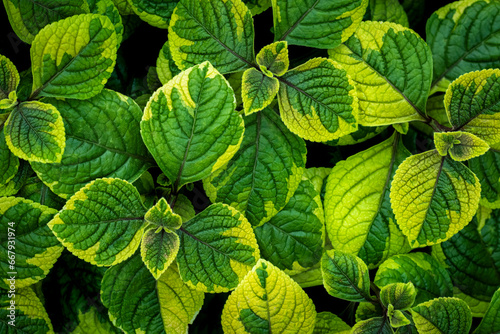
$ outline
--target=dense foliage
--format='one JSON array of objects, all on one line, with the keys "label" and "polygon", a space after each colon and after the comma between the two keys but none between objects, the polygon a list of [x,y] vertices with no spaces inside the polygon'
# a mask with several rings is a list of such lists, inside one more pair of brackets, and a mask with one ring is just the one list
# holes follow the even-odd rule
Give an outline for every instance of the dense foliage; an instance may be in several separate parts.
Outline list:
[{"label": "dense foliage", "polygon": [[[0,55],[0,332],[5,333],[277,333],[500,333],[500,0],[464,0],[446,4],[423,19],[425,1],[371,0],[3,0],[6,15],[17,39],[29,46],[29,69],[19,57]],[[135,55],[125,46],[129,39],[140,38],[145,28],[162,42],[154,51],[155,64],[140,63],[136,66],[150,66],[142,78],[131,74]]]}]

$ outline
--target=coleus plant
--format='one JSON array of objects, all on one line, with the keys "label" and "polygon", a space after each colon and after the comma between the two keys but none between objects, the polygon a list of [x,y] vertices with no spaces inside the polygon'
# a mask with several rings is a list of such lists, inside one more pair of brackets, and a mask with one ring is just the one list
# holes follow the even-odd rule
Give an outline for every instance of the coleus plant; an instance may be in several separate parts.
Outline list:
[{"label": "coleus plant", "polygon": [[[453,2],[434,12],[426,22],[426,41],[410,28],[406,10],[419,10],[412,1],[380,0],[329,1],[325,0],[187,0],[156,2],[148,0],[85,0],[36,2],[3,0],[11,24],[20,39],[31,45],[31,70],[19,74],[12,60],[0,55],[0,212],[1,332],[46,333],[56,331],[80,333],[185,333],[212,294],[227,293],[219,323],[225,333],[469,333],[500,332],[500,69],[500,1],[472,0]],[[148,76],[149,90],[134,99],[112,88],[118,78],[117,51],[136,15],[150,25],[168,30],[168,38]],[[324,149],[361,143],[371,144],[328,168],[306,168],[306,142],[323,142]],[[355,320],[317,309],[308,289],[321,284],[332,302],[341,299],[356,304]],[[272,10],[274,41],[255,54],[253,15]],[[202,210],[194,207],[189,194],[199,180],[212,204]],[[321,54],[290,66],[292,45]],[[15,327],[8,323],[11,300],[16,300]],[[429,138],[429,145],[415,150],[415,138]],[[15,271],[15,298],[10,284]],[[50,311],[58,303],[60,315]],[[191,329],[201,333],[203,325]]]}]

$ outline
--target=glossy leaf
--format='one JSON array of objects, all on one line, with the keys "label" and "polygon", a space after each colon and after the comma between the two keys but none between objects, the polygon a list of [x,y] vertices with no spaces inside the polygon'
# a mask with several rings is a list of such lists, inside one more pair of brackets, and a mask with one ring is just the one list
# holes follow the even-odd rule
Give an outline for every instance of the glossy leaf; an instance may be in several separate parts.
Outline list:
[{"label": "glossy leaf", "polygon": [[481,185],[481,197],[480,204],[495,209],[500,208],[500,145],[497,144],[483,155],[469,161],[469,167],[477,176]]},{"label": "glossy leaf", "polygon": [[[169,27],[169,41],[173,59],[178,67],[182,70],[205,61],[210,61],[222,74],[240,71],[249,67],[254,61],[254,31],[252,14],[241,0],[207,0],[201,2],[197,0],[180,0],[172,16]],[[234,29],[227,30],[226,27],[234,27]]]},{"label": "glossy leaf", "polygon": [[268,71],[277,76],[281,76],[287,72],[289,66],[288,51],[288,43],[285,41],[280,41],[268,45],[262,48],[259,52],[256,57],[257,64],[260,66],[261,70],[265,73]]},{"label": "glossy leaf", "polygon": [[351,327],[344,322],[341,318],[334,314],[329,312],[320,312],[322,313],[317,313],[316,318],[316,323],[314,329],[313,334],[351,334]]},{"label": "glossy leaf", "polygon": [[487,310],[481,322],[474,332],[474,334],[482,334],[495,333],[500,331],[500,288],[495,293]]},{"label": "glossy leaf", "polygon": [[225,166],[214,173],[204,181],[204,188],[212,202],[223,202],[235,208],[244,214],[253,226],[258,226],[267,221],[284,208],[299,185],[304,170],[306,157],[305,142],[288,131],[274,111],[266,107],[262,112],[245,117],[245,132],[241,146],[234,156]]},{"label": "glossy leaf", "polygon": [[138,192],[131,184],[123,180],[110,178],[94,180],[74,194],[68,201],[65,206],[48,224],[50,228],[65,247],[76,256],[92,264],[100,266],[108,266],[120,263],[132,255],[139,246],[143,232],[145,211]]},{"label": "glossy leaf", "polygon": [[366,21],[361,23],[358,30],[342,45],[329,51],[330,58],[341,64],[352,78],[356,86],[357,96],[359,100],[359,124],[372,126],[392,124],[424,119],[426,103],[432,77],[432,58],[429,48],[421,38],[413,31],[395,23]]},{"label": "glossy leaf", "polygon": [[107,17],[97,14],[85,14],[72,16],[47,26],[36,36],[30,49],[33,80],[32,98],[47,96],[80,99],[87,99],[93,97],[101,91],[110,76],[115,64],[118,41],[114,25]]},{"label": "glossy leaf", "polygon": [[469,308],[465,302],[456,298],[437,298],[418,305],[410,310],[411,311],[415,325],[419,332],[424,333],[446,333],[467,334],[472,324],[472,316]]},{"label": "glossy leaf", "polygon": [[165,1],[155,0],[127,0],[134,13],[138,15],[142,20],[155,27],[160,28],[167,29],[169,25],[170,18],[177,4],[178,0],[169,0]]},{"label": "glossy leaf", "polygon": [[392,305],[394,309],[399,310],[405,310],[413,306],[416,296],[416,290],[413,284],[410,282],[408,283],[395,283],[389,284],[383,287],[380,292],[380,298],[385,307]]},{"label": "glossy leaf", "polygon": [[6,109],[14,104],[17,100],[16,91],[20,81],[20,77],[16,67],[6,56],[0,55],[0,109]]},{"label": "glossy leaf", "polygon": [[408,17],[403,7],[398,0],[370,0],[370,5],[371,21],[384,21],[393,22],[401,25],[405,27],[409,27]]},{"label": "glossy leaf", "polygon": [[270,105],[278,93],[279,85],[278,79],[266,75],[254,68],[250,68],[245,71],[242,78],[242,83],[241,92],[245,115],[248,115],[261,110]]},{"label": "glossy leaf", "polygon": [[222,313],[222,326],[225,333],[251,333],[256,331],[274,333],[313,333],[316,315],[315,307],[312,301],[296,282],[290,279],[286,274],[270,263],[260,259],[240,284],[231,294],[227,300]]},{"label": "glossy leaf", "polygon": [[472,171],[462,164],[447,157],[442,157],[434,150],[409,157],[400,165],[394,177],[391,190],[391,205],[395,215],[397,223],[413,247],[420,247],[439,243],[447,240],[469,223],[477,210],[480,196],[480,185],[479,181]]},{"label": "glossy leaf", "polygon": [[273,7],[274,27],[275,40],[286,40],[290,44],[326,49],[334,48],[351,36],[356,30],[364,15],[368,4],[368,0],[343,1],[338,1],[334,2],[326,0],[272,0]]},{"label": "glossy leaf", "polygon": [[449,154],[452,159],[456,161],[465,161],[484,154],[489,150],[489,145],[484,141],[478,137],[470,133],[458,131],[456,132],[438,132],[434,133],[434,142],[438,153],[442,156]]},{"label": "glossy leaf", "polygon": [[207,61],[182,72],[154,93],[147,105],[141,123],[141,131],[144,142],[164,173],[173,183],[176,190],[184,184],[200,180],[210,175],[229,161],[239,148],[243,137],[244,128],[243,119],[235,110],[235,100],[233,91],[222,75]]},{"label": "glossy leaf", "polygon": [[16,155],[14,155],[8,147],[6,141],[4,134],[0,130],[0,185],[6,185],[9,181],[13,179],[17,172],[20,164],[19,159]]},{"label": "glossy leaf", "polygon": [[179,69],[175,64],[172,57],[169,46],[168,40],[163,46],[160,52],[156,62],[156,69],[159,79],[163,85],[165,84],[175,76],[180,73]]},{"label": "glossy leaf", "polygon": [[179,236],[175,233],[165,228],[152,226],[152,227],[146,229],[141,242],[141,256],[143,261],[155,279],[158,279],[168,268],[175,259],[178,253],[180,244]]},{"label": "glossy leaf", "polygon": [[279,102],[281,117],[286,126],[293,132],[303,138],[311,141],[322,142],[338,138],[357,130],[358,105],[354,83],[341,66],[331,60],[323,58],[315,58],[291,70],[280,78]]}]

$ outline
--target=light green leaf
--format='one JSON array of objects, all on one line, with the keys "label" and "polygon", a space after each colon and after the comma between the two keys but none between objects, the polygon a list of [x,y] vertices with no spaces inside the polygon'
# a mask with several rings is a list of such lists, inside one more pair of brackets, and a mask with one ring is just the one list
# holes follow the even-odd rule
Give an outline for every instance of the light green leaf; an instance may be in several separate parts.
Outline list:
[{"label": "light green leaf", "polygon": [[288,52],[288,43],[285,41],[280,41],[268,45],[262,48],[257,55],[256,58],[257,63],[265,74],[267,70],[268,71],[277,76],[281,76],[285,74],[288,69],[289,65]]},{"label": "light green leaf", "polygon": [[16,196],[31,200],[38,203],[49,207],[58,210],[62,209],[66,201],[52,192],[38,177],[34,176],[27,179],[23,186],[16,195]]},{"label": "light green leaf", "polygon": [[318,142],[333,140],[357,130],[358,104],[354,83],[341,66],[329,59],[321,58],[315,58],[291,70],[280,78],[279,102],[281,117],[286,126],[293,132],[305,139]]},{"label": "light green leaf", "polygon": [[380,298],[385,307],[389,307],[389,304],[391,304],[395,310],[405,310],[413,306],[416,296],[416,290],[414,284],[410,282],[408,283],[392,283],[385,286],[381,288],[380,294]]},{"label": "light green leaf", "polygon": [[243,0],[243,1],[251,12],[253,16],[257,15],[265,11],[269,8],[271,7],[271,0]]},{"label": "light green leaf", "polygon": [[277,78],[267,76],[261,72],[254,68],[250,68],[243,73],[241,91],[245,115],[249,115],[253,113],[261,110],[270,105],[278,93],[279,87],[279,82]]},{"label": "light green leaf", "polygon": [[235,99],[233,91],[222,75],[207,61],[182,72],[154,93],[147,105],[141,123],[141,132],[144,142],[167,177],[173,182],[175,190],[179,189],[182,185],[205,178],[228,162],[239,148],[243,138],[244,126],[242,117],[235,110]]},{"label": "light green leaf", "polygon": [[33,86],[31,98],[46,96],[80,99],[87,99],[93,97],[101,91],[111,74],[115,65],[118,40],[114,25],[107,17],[97,14],[86,14],[72,16],[66,19],[58,21],[43,28],[33,41],[30,51],[33,76]]},{"label": "light green leaf", "polygon": [[407,15],[405,12],[403,7],[398,0],[370,0],[370,5],[371,21],[384,21],[393,22],[401,25],[405,27],[409,27],[409,24]]},{"label": "light green leaf", "polygon": [[166,229],[167,228],[151,226],[152,227],[147,228],[142,238],[141,245],[141,256],[148,269],[156,280],[164,273],[175,259],[179,251],[180,241],[179,237],[176,233]]},{"label": "light green leaf", "polygon": [[226,76],[227,79],[233,90],[235,94],[237,107],[241,106],[243,103],[241,96],[242,94],[242,78],[244,71],[242,71],[238,72],[232,73]]},{"label": "light green leaf", "polygon": [[115,325],[127,333],[164,333],[168,334],[187,333],[189,324],[193,322],[203,303],[204,293],[191,289],[180,279],[177,267],[173,263],[159,279],[155,280],[142,261],[140,255],[137,253],[122,263],[109,268],[106,272],[102,281],[101,296],[103,303],[109,310],[110,317]]},{"label": "light green leaf", "polygon": [[12,282],[7,279],[15,275],[15,289],[22,288],[33,284],[45,278],[62,252],[63,248],[47,226],[48,222],[57,211],[47,207],[19,197],[0,197],[0,232],[2,236],[0,247],[0,269],[1,275],[0,288],[8,290]]},{"label": "light green leaf", "polygon": [[192,202],[185,196],[181,194],[179,194],[175,202],[174,212],[179,215],[182,219],[183,223],[193,218],[194,218],[196,213]]},{"label": "light green leaf", "polygon": [[469,308],[465,302],[456,298],[437,298],[418,305],[410,310],[417,329],[420,333],[426,333],[435,334],[444,333],[467,334],[472,324],[472,316]]},{"label": "light green leaf", "polygon": [[127,16],[133,14],[134,14],[134,12],[131,6],[128,2],[127,0],[112,0],[114,4],[117,8],[122,16]]},{"label": "light green leaf", "polygon": [[323,49],[329,49],[337,46],[348,39],[358,27],[364,15],[368,5],[368,0],[346,0],[333,2],[328,0],[272,0],[274,23],[274,28],[275,40],[286,40],[290,44],[299,45]]},{"label": "light green leaf", "polygon": [[437,10],[428,20],[426,26],[427,42],[432,51],[434,71],[432,86],[432,91],[445,91],[449,84],[462,74],[487,68],[500,67],[500,4],[496,1],[474,0],[466,0],[451,3]]},{"label": "light green leaf", "polygon": [[116,330],[109,321],[105,322],[101,322],[101,321],[95,307],[91,307],[90,310],[84,313],[80,313],[78,317],[78,326],[70,334],[106,334],[115,333]]},{"label": "light green leaf", "polygon": [[260,259],[240,284],[232,293],[227,300],[222,313],[222,327],[225,333],[297,333],[312,334],[314,329],[316,314],[315,307],[312,301],[296,282],[290,279],[286,274],[270,263]]},{"label": "light green leaf", "polygon": [[100,14],[108,17],[113,24],[114,25],[117,37],[117,44],[120,45],[123,39],[124,30],[124,26],[119,12],[117,8],[114,4],[112,0],[86,0],[89,5],[90,13]]},{"label": "light green leaf", "polygon": [[[241,0],[206,0],[201,2],[197,0],[180,0],[174,12],[169,25],[169,41],[173,59],[181,70],[209,60],[222,74],[244,70],[254,63],[254,31],[252,14]],[[229,31],[226,27],[233,27]]]},{"label": "light green leaf", "polygon": [[161,227],[169,230],[174,231],[180,228],[182,224],[182,218],[177,214],[172,212],[170,206],[164,198],[161,198],[153,207],[149,209],[144,218],[149,223],[156,227],[156,228]]},{"label": "light green leaf", "polygon": [[359,322],[352,328],[351,334],[390,334],[394,333],[392,329],[388,317],[376,317],[370,319]]},{"label": "light green leaf", "polygon": [[311,267],[320,261],[322,254],[325,241],[324,222],[324,214],[321,200],[319,192],[315,188],[311,181],[304,178],[286,206],[266,223],[254,229],[258,244],[261,252],[261,256],[283,270],[287,269],[296,272],[304,271],[304,268]]},{"label": "light green leaf", "polygon": [[306,149],[304,141],[292,134],[283,124],[276,113],[269,107],[258,113],[250,115],[245,118],[245,134],[240,148],[233,158],[223,167],[204,180],[204,187],[207,194],[213,203],[222,202],[228,204],[244,214],[253,226],[258,226],[267,221],[284,208],[298,187],[304,170],[306,158]]},{"label": "light green leaf", "polygon": [[234,289],[260,258],[259,249],[251,226],[243,215],[230,206],[221,203],[217,203],[210,206],[190,220],[184,223],[178,233],[180,237],[181,245],[177,258],[180,274],[184,282],[190,286],[204,292],[224,292]]},{"label": "light green leaf", "polygon": [[370,282],[367,265],[361,259],[351,254],[336,250],[327,250],[323,255],[321,264],[323,275],[325,288],[329,294],[334,297],[343,299],[354,302],[371,301],[370,290]]},{"label": "light green leaf", "polygon": [[425,119],[425,109],[432,76],[432,57],[429,49],[425,42],[412,30],[394,23],[365,21],[361,23],[357,31],[342,45],[329,51],[330,58],[340,63],[351,77],[355,84],[359,101],[359,124],[372,126],[392,124]]},{"label": "light green leaf", "polygon": [[153,26],[158,28],[167,29],[169,25],[170,18],[179,0],[128,0],[128,2],[133,11],[144,21]]},{"label": "light green leaf", "polygon": [[382,308],[381,304],[379,303],[364,302],[360,302],[356,310],[355,317],[356,322],[358,322],[369,319],[379,317],[385,315],[385,312]]},{"label": "light green leaf", "polygon": [[[6,185],[9,181],[13,179],[18,171],[20,163],[18,157],[14,155],[8,147],[6,141],[5,137],[2,131],[0,130],[0,181],[0,185]],[[0,125],[0,129],[3,127]]]},{"label": "light green leaf", "polygon": [[411,322],[404,314],[404,313],[399,310],[394,309],[393,305],[391,303],[388,307],[387,317],[388,316],[390,321],[390,325],[394,328],[397,328],[406,326],[411,324]]},{"label": "light green leaf", "polygon": [[481,334],[498,333],[500,330],[500,289],[498,289],[493,296],[490,304],[483,319],[479,325],[474,332],[474,334]]},{"label": "light green leaf", "polygon": [[341,318],[334,314],[329,312],[320,312],[322,313],[317,313],[316,317],[316,321],[314,329],[313,334],[351,334],[351,327],[344,322]]},{"label": "light green leaf", "polygon": [[480,204],[495,209],[500,208],[500,146],[498,143],[482,156],[469,160],[469,168],[477,175],[481,185],[481,197]]},{"label": "light green leaf", "polygon": [[20,77],[16,67],[6,56],[0,55],[0,109],[6,109],[16,102],[17,99],[16,92],[15,92],[18,86],[20,81]]},{"label": "light green leaf", "polygon": [[[4,290],[0,290],[0,317],[2,318],[2,322],[0,322],[0,332],[6,334],[29,333],[45,334],[54,333],[50,319],[43,305],[31,288],[25,288],[16,290],[14,299],[9,298],[9,292]],[[10,301],[15,301],[15,306],[14,317],[11,316],[12,312],[9,308],[11,305]]]},{"label": "light green leaf", "polygon": [[180,71],[173,61],[169,46],[168,40],[163,46],[160,52],[156,62],[156,69],[158,77],[160,81],[163,85],[165,84],[175,76],[180,73]]},{"label": "light green leaf", "polygon": [[89,6],[85,0],[77,0],[69,2],[64,0],[31,1],[27,0],[4,0],[3,2],[11,25],[14,31],[19,38],[26,43],[31,44],[36,36],[46,25],[74,15],[89,13]]},{"label": "light green leaf", "polygon": [[446,270],[438,261],[428,254],[420,252],[393,256],[380,265],[375,278],[374,283],[381,288],[392,283],[407,283],[411,282],[417,290],[417,295],[415,301],[415,305],[437,297],[443,297],[452,296],[453,285],[449,274]]},{"label": "light green leaf", "polygon": [[299,271],[298,273],[293,273],[295,272],[290,273],[290,277],[296,282],[303,288],[310,287],[319,286],[323,285],[323,278],[321,268],[321,262],[318,263],[311,267],[303,271]]},{"label": "light green leaf", "polygon": [[68,201],[64,207],[48,224],[50,228],[65,247],[76,256],[92,264],[100,266],[108,266],[120,263],[132,255],[139,246],[144,228],[144,217],[145,211],[138,192],[131,184],[121,179],[103,178],[91,182],[74,194]]},{"label": "light green leaf", "polygon": [[358,124],[358,129],[354,132],[343,136],[339,138],[325,143],[326,144],[334,146],[343,146],[352,145],[363,142],[376,136],[385,130],[388,126],[379,126],[373,127],[369,126],[365,126]]},{"label": "light green leaf", "polygon": [[66,147],[60,163],[52,164],[32,163],[33,168],[44,183],[48,185],[51,190],[63,198],[68,198],[81,188],[96,178],[108,177],[119,178],[133,183],[154,162],[143,143],[139,130],[139,126],[142,113],[137,104],[130,98],[116,92],[104,89],[101,93],[90,99],[82,101],[76,100],[49,99],[44,100],[54,105],[60,112],[65,124],[66,134]]},{"label": "light green leaf", "polygon": [[17,156],[25,160],[44,163],[59,162],[61,161],[65,147],[65,131],[63,121],[59,112],[53,105],[36,101],[28,101],[20,104],[12,111],[4,126],[5,140],[10,150]]},{"label": "light green leaf", "polygon": [[398,167],[410,154],[404,146],[400,134],[394,134],[391,138],[362,152],[356,154],[343,161],[337,163],[330,173],[325,191],[325,204],[326,230],[334,248],[360,257],[370,268],[374,268],[391,256],[397,254],[405,253],[411,251],[408,242],[396,224],[389,197],[391,182]]},{"label": "light green leaf", "polygon": [[452,159],[456,161],[465,161],[482,155],[489,150],[489,145],[484,141],[478,137],[470,133],[458,131],[456,132],[434,132],[434,143],[438,152],[441,156],[445,156],[449,154]]},{"label": "light green leaf", "polygon": [[489,69],[465,74],[456,79],[448,88],[444,100],[447,116],[454,130],[469,132],[476,135],[491,145],[500,142],[500,69]]},{"label": "light green leaf", "polygon": [[393,179],[391,190],[391,203],[398,225],[413,247],[421,247],[436,244],[447,240],[469,223],[476,212],[479,204],[480,194],[480,185],[479,181],[472,171],[462,164],[447,157],[441,157],[435,149],[409,157],[400,165]]},{"label": "light green leaf", "polygon": [[25,160],[20,160],[19,168],[17,172],[13,178],[8,182],[4,185],[0,184],[0,196],[8,196],[15,195],[23,186],[27,180],[33,172],[28,162],[24,161]]},{"label": "light green leaf", "polygon": [[472,316],[474,317],[478,317],[483,318],[490,304],[490,302],[481,301],[465,294],[460,290],[456,287],[454,287],[453,290],[453,297],[455,297],[465,301],[469,307],[471,311]]}]

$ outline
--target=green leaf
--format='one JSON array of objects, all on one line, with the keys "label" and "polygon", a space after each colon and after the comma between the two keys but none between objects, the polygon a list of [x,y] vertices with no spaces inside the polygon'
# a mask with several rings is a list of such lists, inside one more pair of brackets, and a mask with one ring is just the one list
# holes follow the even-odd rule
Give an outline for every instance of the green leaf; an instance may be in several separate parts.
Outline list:
[{"label": "green leaf", "polygon": [[392,124],[425,119],[425,109],[432,76],[432,56],[426,43],[412,30],[394,23],[365,21],[361,23],[357,31],[342,45],[329,51],[330,58],[340,63],[351,77],[355,84],[359,101],[359,124],[372,126]]},{"label": "green leaf", "polygon": [[22,187],[16,195],[16,196],[31,200],[38,203],[49,207],[58,210],[62,209],[66,201],[52,192],[37,176],[28,178]]},{"label": "green leaf", "polygon": [[465,302],[456,298],[437,298],[418,305],[410,310],[417,329],[420,333],[428,333],[432,334],[444,333],[467,334],[472,324],[472,316],[469,308]]},{"label": "green leaf", "polygon": [[265,11],[269,8],[271,7],[271,0],[243,0],[243,1],[251,12],[253,16],[257,15]]},{"label": "green leaf", "polygon": [[64,0],[32,1],[26,0],[4,0],[3,2],[11,25],[14,31],[19,38],[26,43],[31,44],[36,36],[46,25],[74,15],[89,13],[89,6],[85,0],[77,0],[69,2]]},{"label": "green leaf", "polygon": [[473,172],[461,163],[439,155],[435,149],[409,157],[400,165],[394,177],[391,190],[391,203],[398,225],[413,247],[421,247],[436,244],[447,240],[469,223],[476,212],[479,204],[480,192],[480,184]]},{"label": "green leaf", "polygon": [[241,71],[239,72],[232,73],[226,76],[227,79],[233,90],[235,94],[237,107],[240,107],[243,103],[241,96],[242,94],[242,77],[245,71]]},{"label": "green leaf", "polygon": [[29,163],[23,160],[20,160],[19,168],[17,172],[13,178],[8,182],[4,185],[0,184],[0,196],[8,196],[15,195],[23,186],[27,180],[33,172],[30,167]]},{"label": "green leaf", "polygon": [[112,0],[114,4],[117,8],[122,16],[127,17],[131,17],[134,16],[130,14],[135,14],[131,6],[128,2],[127,0]]},{"label": "green leaf", "polygon": [[286,40],[289,44],[306,46],[323,49],[329,49],[337,46],[349,38],[358,27],[364,15],[368,5],[368,0],[343,1],[313,0],[272,0],[273,9],[275,41]]},{"label": "green leaf", "polygon": [[141,245],[141,256],[143,261],[155,279],[158,279],[168,268],[175,259],[179,251],[180,241],[179,236],[175,233],[165,228],[152,226],[147,228],[142,238]]},{"label": "green leaf", "polygon": [[74,194],[68,201],[64,207],[48,224],[61,243],[76,256],[92,264],[100,266],[108,266],[120,263],[132,255],[139,246],[144,228],[144,217],[145,211],[138,192],[131,184],[121,179],[103,178],[91,182]]},{"label": "green leaf", "polygon": [[15,285],[16,289],[31,285],[45,278],[62,252],[63,248],[48,228],[47,223],[57,211],[47,207],[19,197],[0,197],[0,232],[2,236],[0,246],[2,250],[0,254],[0,269],[1,275],[0,288],[8,290],[12,282],[8,280],[15,272]]},{"label": "green leaf", "polygon": [[359,322],[352,328],[351,334],[390,334],[394,333],[392,329],[388,317],[376,317],[370,319]]},{"label": "green leaf", "polygon": [[482,155],[489,150],[489,145],[484,141],[478,137],[470,133],[458,131],[456,132],[438,132],[434,133],[434,141],[437,151],[441,156],[445,156],[449,154],[452,159],[456,161],[465,161]]},{"label": "green leaf", "polygon": [[375,127],[365,126],[358,124],[358,129],[354,132],[343,136],[339,138],[325,143],[326,144],[334,146],[343,146],[352,145],[363,142],[376,136],[385,130],[388,126],[379,126]]},{"label": "green leaf", "polygon": [[154,93],[147,105],[141,123],[141,132],[144,142],[164,173],[174,184],[174,189],[179,189],[182,185],[205,178],[228,162],[239,148],[243,137],[244,128],[243,119],[235,110],[235,99],[233,91],[222,75],[207,61],[182,72]]},{"label": "green leaf", "polygon": [[336,164],[332,170],[328,179],[325,194],[325,206],[326,230],[334,248],[360,257],[370,268],[374,268],[391,256],[411,251],[408,242],[396,224],[393,212],[391,208],[389,195],[391,187],[391,183],[397,168],[410,154],[403,145],[400,135],[396,134],[385,141]]},{"label": "green leaf", "polygon": [[182,227],[178,232],[181,244],[177,258],[180,274],[183,280],[190,286],[204,292],[224,292],[234,289],[255,264],[260,257],[257,242],[251,226],[243,215],[230,206],[221,203],[217,203],[210,206],[190,220],[184,223]]},{"label": "green leaf", "polygon": [[0,134],[0,185],[6,185],[9,181],[13,179],[18,171],[20,163],[18,157],[14,155],[8,147],[6,141],[5,137],[1,131]]},{"label": "green leaf", "polygon": [[416,296],[416,290],[414,284],[410,282],[408,283],[395,283],[389,284],[381,288],[380,294],[380,298],[385,307],[389,307],[389,304],[393,305],[393,308],[397,310],[405,310],[413,306]]},{"label": "green leaf", "polygon": [[428,116],[436,120],[440,124],[448,127],[452,127],[449,121],[444,103],[444,99],[445,95],[441,94],[442,95],[434,95],[430,97],[427,101],[427,112]]},{"label": "green leaf", "polygon": [[270,105],[278,93],[279,87],[279,82],[277,78],[267,76],[253,67],[243,72],[241,92],[245,115],[249,115],[253,113],[261,110]]},{"label": "green leaf", "polygon": [[281,117],[286,126],[293,132],[305,139],[318,142],[332,140],[353,132],[357,130],[358,104],[354,83],[341,66],[329,59],[321,58],[315,58],[291,70],[280,78],[279,102]]},{"label": "green leaf", "polygon": [[474,334],[480,334],[497,333],[500,329],[500,289],[498,289],[493,296],[490,305],[487,310],[481,322],[474,332]]},{"label": "green leaf", "polygon": [[102,321],[99,317],[98,313],[93,306],[89,311],[84,313],[80,313],[78,317],[78,326],[70,334],[103,334],[116,333],[116,328],[108,321]]},{"label": "green leaf", "polygon": [[453,292],[453,297],[455,297],[465,301],[469,307],[471,311],[473,317],[478,317],[483,318],[490,304],[490,302],[481,301],[465,294],[460,290],[456,287],[454,287]]},{"label": "green leaf", "polygon": [[496,145],[483,155],[469,161],[469,167],[477,176],[481,185],[481,197],[480,204],[495,209],[500,208],[500,145]]},{"label": "green leaf", "polygon": [[[178,67],[182,70],[207,60],[213,64],[222,74],[244,70],[254,63],[254,31],[252,14],[241,0],[207,0],[201,2],[197,0],[181,0],[174,11],[170,23],[168,36],[173,59]],[[233,27],[229,31],[226,27]]]},{"label": "green leaf", "polygon": [[261,258],[240,284],[231,294],[227,300],[222,313],[222,327],[225,333],[297,333],[312,334],[314,329],[316,314],[315,307],[312,301],[296,282],[290,279],[286,274],[270,263]]},{"label": "green leaf", "polygon": [[144,218],[149,223],[156,227],[156,228],[161,227],[169,230],[174,231],[180,228],[182,224],[182,218],[177,214],[172,212],[170,206],[164,198],[161,198],[156,204],[156,205],[149,209]]},{"label": "green leaf", "polygon": [[320,312],[322,313],[317,313],[316,317],[316,321],[314,329],[313,334],[351,334],[351,327],[344,322],[341,318],[334,314],[329,312]]},{"label": "green leaf", "polygon": [[454,130],[459,130],[472,133],[484,140],[489,144],[494,144],[500,142],[500,69],[489,69],[465,74],[456,79],[448,88],[444,100],[447,116]]},{"label": "green leaf", "polygon": [[117,8],[114,4],[112,0],[86,0],[89,5],[90,13],[100,14],[108,17],[113,24],[114,25],[117,37],[117,44],[120,45],[123,39],[124,30],[124,26],[119,12]]},{"label": "green leaf", "polygon": [[65,133],[63,121],[59,112],[53,105],[36,101],[28,101],[20,104],[12,111],[4,126],[5,140],[10,150],[18,157],[26,160],[44,163],[59,162],[61,161],[65,147]]},{"label": "green leaf", "polygon": [[[2,318],[2,322],[0,322],[0,332],[7,334],[28,333],[35,333],[39,334],[54,333],[51,322],[43,305],[32,289],[28,288],[19,289],[16,285],[15,298],[9,298],[9,292],[4,290],[0,290],[0,317]],[[12,317],[12,310],[8,308],[12,306],[10,301],[15,301],[14,314]]]},{"label": "green leaf", "polygon": [[374,283],[381,288],[392,283],[407,283],[411,282],[417,290],[417,295],[414,302],[418,304],[437,297],[443,297],[452,296],[453,285],[449,274],[446,270],[438,261],[428,254],[420,252],[393,256],[380,265],[375,278]]},{"label": "green leaf", "polygon": [[140,255],[137,253],[130,258],[123,262],[108,269],[103,277],[101,298],[104,304],[109,310],[110,317],[115,325],[127,333],[166,333],[170,334],[187,333],[189,324],[193,321],[200,310],[204,299],[204,293],[191,289],[180,279],[177,266],[171,264],[166,272],[156,281],[142,261]]},{"label": "green leaf", "polygon": [[354,302],[371,301],[370,290],[370,282],[367,265],[361,259],[351,254],[336,250],[327,250],[323,255],[321,264],[323,275],[325,288],[329,294],[334,297]]},{"label": "green leaf", "polygon": [[302,271],[296,272],[290,272],[289,274],[292,279],[296,282],[303,288],[310,287],[319,286],[323,285],[323,278],[321,268],[321,261],[313,266]]},{"label": "green leaf", "polygon": [[175,76],[180,73],[179,69],[175,64],[171,54],[168,40],[163,46],[160,52],[156,62],[156,69],[158,77],[160,81],[163,85],[165,84]]},{"label": "green leaf", "polygon": [[405,27],[409,27],[408,17],[403,7],[398,0],[370,0],[371,21],[384,21],[393,22],[401,25]]},{"label": "green leaf", "polygon": [[5,109],[10,106],[16,102],[17,98],[13,100],[12,98],[17,96],[15,92],[18,86],[20,81],[20,77],[16,67],[6,56],[0,55],[0,109]]},{"label": "green leaf", "polygon": [[204,188],[212,202],[223,202],[235,208],[244,214],[253,226],[259,226],[270,219],[284,208],[298,187],[304,170],[306,158],[306,149],[304,141],[292,134],[283,124],[276,113],[271,108],[267,108],[262,111],[245,117],[245,133],[240,148],[233,158],[223,167],[204,180]]},{"label": "green leaf", "polygon": [[75,100],[50,99],[44,100],[56,106],[64,120],[66,132],[66,149],[59,164],[52,164],[32,163],[33,168],[43,182],[49,186],[52,191],[64,198],[68,198],[89,182],[97,178],[106,177],[118,178],[133,182],[154,162],[145,147],[140,134],[139,126],[142,113],[137,104],[130,98],[116,92],[104,89],[101,93],[90,99],[82,101]]},{"label": "green leaf", "polygon": [[393,328],[397,328],[406,326],[411,324],[411,322],[404,314],[404,313],[399,310],[395,310],[392,304],[388,306],[388,310],[387,314],[389,318],[390,322],[390,324]]},{"label": "green leaf", "polygon": [[473,0],[454,2],[439,9],[428,19],[426,26],[427,42],[432,50],[434,71],[432,86],[433,91],[445,91],[448,85],[462,74],[487,68],[500,67],[500,15],[500,3],[495,1]]},{"label": "green leaf", "polygon": [[170,18],[179,0],[127,0],[130,6],[134,12],[136,14],[144,21],[153,26],[158,28],[167,29],[169,25]]},{"label": "green leaf", "polygon": [[254,229],[258,244],[261,252],[261,256],[283,270],[287,269],[297,271],[302,271],[306,268],[311,267],[320,261],[322,254],[325,241],[324,222],[324,214],[319,191],[317,191],[311,181],[304,178],[286,206],[266,223]]},{"label": "green leaf", "polygon": [[[33,76],[33,87],[31,97],[47,96],[80,99],[87,99],[93,97],[101,91],[111,74],[115,65],[118,40],[114,25],[107,17],[97,14],[85,14],[70,17],[56,22],[43,28],[33,41],[30,51]],[[74,39],[77,33],[79,39]]]},{"label": "green leaf", "polygon": [[259,52],[256,57],[257,64],[260,66],[264,73],[266,70],[277,76],[283,76],[287,71],[289,66],[288,51],[288,43],[285,41],[280,41],[268,45],[262,48]]},{"label": "green leaf", "polygon": [[379,303],[364,302],[360,302],[356,310],[355,317],[356,322],[361,322],[359,321],[367,320],[373,318],[380,317],[385,315],[385,311],[382,308],[381,304]]}]

